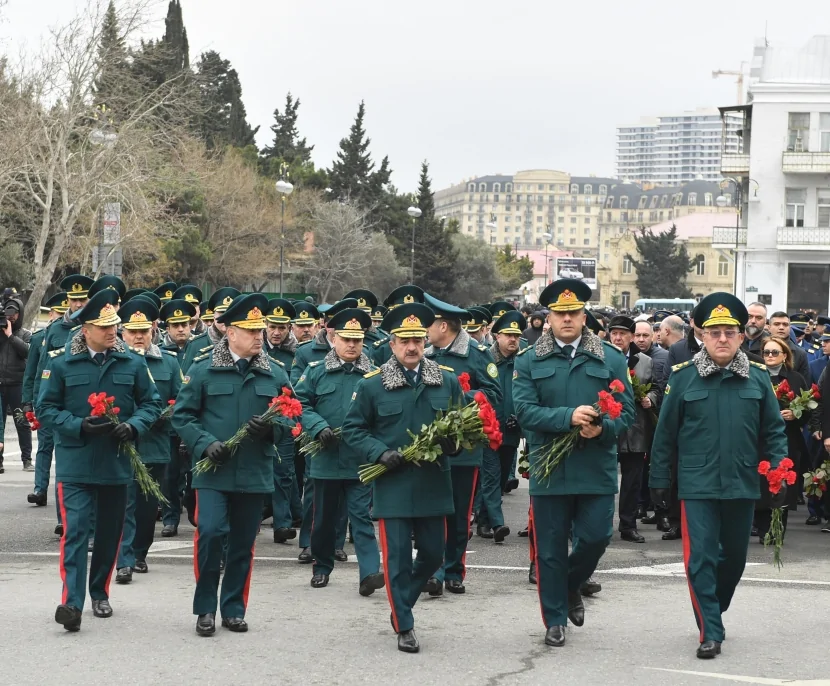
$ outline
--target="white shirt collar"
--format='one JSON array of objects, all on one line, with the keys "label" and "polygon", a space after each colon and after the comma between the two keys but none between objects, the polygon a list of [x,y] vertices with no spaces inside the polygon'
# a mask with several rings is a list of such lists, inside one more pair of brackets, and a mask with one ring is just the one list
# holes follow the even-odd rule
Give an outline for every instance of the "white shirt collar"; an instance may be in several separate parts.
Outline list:
[{"label": "white shirt collar", "polygon": [[[235,353],[229,348],[229,351],[231,355],[234,362],[235,364],[239,359],[243,359],[240,356]],[[247,357],[245,358],[249,363],[252,358],[250,357]]]},{"label": "white shirt collar", "polygon": [[581,341],[582,335],[581,335],[572,342],[568,344],[565,343],[559,339],[555,338],[556,343],[560,348],[564,348],[565,345],[571,345],[573,349],[571,353],[572,360],[575,357],[576,351]]}]

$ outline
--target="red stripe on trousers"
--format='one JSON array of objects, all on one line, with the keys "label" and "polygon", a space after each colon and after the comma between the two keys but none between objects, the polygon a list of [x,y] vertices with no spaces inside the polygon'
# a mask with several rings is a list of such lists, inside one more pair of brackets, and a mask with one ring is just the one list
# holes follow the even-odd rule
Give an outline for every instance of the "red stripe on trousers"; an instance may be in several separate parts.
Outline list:
[{"label": "red stripe on trousers", "polygon": [[461,560],[462,568],[462,580],[466,579],[466,554],[468,543],[470,538],[471,520],[479,471],[479,467],[474,467],[473,478],[470,501],[467,513],[466,522],[467,526],[465,532],[466,538]]},{"label": "red stripe on trousers", "polygon": [[533,533],[534,528],[533,524],[533,520],[532,507],[529,507],[528,516],[528,523],[527,525],[529,541],[529,554],[531,562],[535,562],[535,539]]},{"label": "red stripe on trousers", "polygon": [[704,627],[704,619],[689,576],[689,563],[691,552],[691,543],[689,538],[688,527],[685,509],[685,501],[681,501],[681,523],[682,543],[684,562],[684,566],[686,573],[689,590],[694,611],[699,623],[700,631],[700,642],[703,643],[705,634]]},{"label": "red stripe on trousers", "polygon": [[388,545],[385,524],[385,519],[379,519],[379,529],[381,544],[383,570],[387,595],[390,606],[393,623],[393,627],[396,633],[399,633],[399,624],[392,595],[390,576],[388,561]]},{"label": "red stripe on trousers", "polygon": [[57,487],[58,499],[61,518],[63,525],[63,533],[61,537],[60,548],[59,569],[63,585],[62,596],[62,604],[66,604],[68,596],[68,589],[66,584],[65,551],[68,525],[64,500],[63,487],[63,482],[58,482]]},{"label": "red stripe on trousers", "polygon": [[[533,561],[535,562],[537,583],[537,594],[539,598],[540,611],[542,615],[543,623],[547,629],[541,595],[542,594],[541,583],[540,567],[538,559],[538,549],[536,537],[536,526],[529,526],[529,535],[532,541],[532,545]],[[534,498],[531,495],[530,503],[529,525],[533,525],[533,518],[532,511]]]},{"label": "red stripe on trousers", "polygon": [[249,596],[252,573],[254,565],[254,556],[256,544],[255,542],[251,549],[251,556],[248,574],[247,574],[244,586],[243,587],[243,605],[244,609],[247,609],[248,600]]},{"label": "red stripe on trousers", "polygon": [[195,498],[194,519],[196,522],[196,527],[194,527],[194,533],[193,544],[194,548],[193,557],[193,564],[195,580],[198,583],[200,577],[198,555],[198,543],[199,539],[198,526],[198,490],[194,490]]},{"label": "red stripe on trousers", "polygon": [[123,521],[122,524],[122,532],[119,538],[118,544],[111,568],[110,569],[106,578],[104,589],[108,599],[110,585],[113,573],[117,564],[118,554],[123,536]]}]

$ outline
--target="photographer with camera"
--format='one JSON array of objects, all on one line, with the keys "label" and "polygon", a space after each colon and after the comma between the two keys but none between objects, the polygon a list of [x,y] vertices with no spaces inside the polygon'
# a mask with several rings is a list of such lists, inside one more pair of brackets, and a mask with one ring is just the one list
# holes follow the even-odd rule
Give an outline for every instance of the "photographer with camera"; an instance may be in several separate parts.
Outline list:
[{"label": "photographer with camera", "polygon": [[34,471],[31,458],[32,445],[31,430],[23,414],[22,399],[22,383],[29,351],[30,331],[22,328],[23,318],[23,302],[16,293],[8,294],[4,293],[2,308],[0,312],[0,474],[3,470],[3,434],[5,430],[5,419],[7,415],[13,416],[18,435],[24,471]]}]

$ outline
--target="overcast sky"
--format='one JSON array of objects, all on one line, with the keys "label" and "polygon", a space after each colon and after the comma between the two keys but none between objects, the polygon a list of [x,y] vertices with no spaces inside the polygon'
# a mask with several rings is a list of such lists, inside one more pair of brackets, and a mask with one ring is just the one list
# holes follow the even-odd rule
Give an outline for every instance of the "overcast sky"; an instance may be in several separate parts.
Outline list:
[{"label": "overcast sky", "polygon": [[[435,190],[476,175],[540,168],[562,170],[577,175],[613,175],[616,127],[653,115],[704,106],[731,105],[737,100],[734,77],[711,78],[712,69],[736,70],[751,58],[754,39],[767,33],[771,44],[801,45],[815,33],[830,32],[826,0],[699,0],[689,3],[539,0],[418,0],[181,0],[193,60],[210,48],[229,59],[240,75],[249,122],[261,126],[257,143],[268,144],[274,107],[282,107],[287,90],[300,98],[299,129],[315,147],[312,157],[318,166],[330,166],[340,139],[347,134],[361,98],[367,103],[366,126],[376,161],[389,154],[395,185],[402,190],[415,190],[421,161],[429,160]],[[36,43],[48,26],[70,15],[76,0],[9,0],[1,30],[7,39],[6,48],[21,40]],[[162,35],[167,1],[159,3],[156,35]]]}]

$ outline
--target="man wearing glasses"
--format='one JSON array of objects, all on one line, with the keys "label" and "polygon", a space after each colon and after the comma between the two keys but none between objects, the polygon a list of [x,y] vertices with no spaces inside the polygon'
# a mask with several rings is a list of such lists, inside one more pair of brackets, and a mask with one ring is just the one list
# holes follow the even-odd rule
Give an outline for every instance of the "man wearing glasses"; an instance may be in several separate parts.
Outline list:
[{"label": "man wearing glasses", "polygon": [[[703,332],[703,348],[688,362],[674,366],[666,389],[651,454],[650,484],[654,505],[668,500],[672,465],[676,463],[679,498],[681,503],[684,562],[700,640],[697,657],[710,660],[720,653],[725,634],[722,615],[728,608],[745,566],[755,504],[760,495],[759,462],[767,459],[774,469],[788,453],[784,422],[765,366],[751,361],[740,348],[748,318],[747,308],[730,293],[714,293],[701,300],[695,311],[695,325]],[[784,488],[773,500],[773,508],[784,502]]]}]

